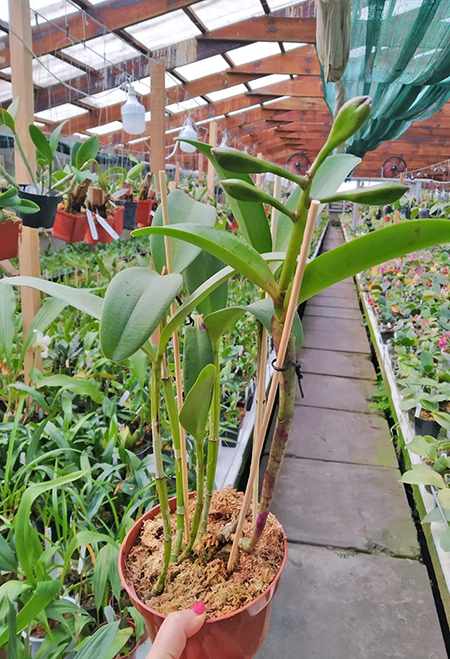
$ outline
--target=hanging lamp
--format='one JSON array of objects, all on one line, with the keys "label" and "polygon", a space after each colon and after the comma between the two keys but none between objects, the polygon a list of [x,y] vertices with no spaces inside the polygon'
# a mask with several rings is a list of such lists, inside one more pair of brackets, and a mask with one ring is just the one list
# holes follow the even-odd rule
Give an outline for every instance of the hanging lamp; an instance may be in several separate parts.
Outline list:
[{"label": "hanging lamp", "polygon": [[[179,138],[181,139],[198,140],[198,135],[193,120],[188,116],[185,121],[182,129],[179,134]],[[196,147],[186,142],[180,141],[180,146],[181,150],[185,153],[193,153],[196,151]]]},{"label": "hanging lamp", "polygon": [[131,135],[141,135],[145,130],[146,125],[145,118],[145,107],[139,101],[135,90],[130,84],[127,88],[128,98],[125,104],[121,108],[121,113],[123,128],[125,132]]}]

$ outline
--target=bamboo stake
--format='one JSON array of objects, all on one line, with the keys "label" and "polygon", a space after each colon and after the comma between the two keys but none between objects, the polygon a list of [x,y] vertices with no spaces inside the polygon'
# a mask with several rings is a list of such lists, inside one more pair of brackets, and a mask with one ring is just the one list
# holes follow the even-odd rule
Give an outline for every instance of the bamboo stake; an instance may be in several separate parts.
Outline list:
[{"label": "bamboo stake", "polygon": [[[252,464],[256,460],[255,470],[256,470],[253,487],[252,510],[252,518],[253,524],[256,524],[258,511],[259,491],[259,456],[256,457],[258,443],[265,441],[264,438],[260,439],[264,411],[266,382],[266,373],[268,332],[262,324],[259,339],[259,357],[257,374],[256,403],[255,422],[252,453]],[[275,246],[279,213],[278,209],[272,208],[271,225],[272,248],[275,252]],[[279,200],[281,191],[281,178],[276,174],[274,181],[274,198]]]},{"label": "bamboo stake", "polygon": [[[399,222],[400,218],[400,210],[398,209],[396,209],[394,215],[394,224],[396,224]],[[400,175],[399,179],[401,184],[405,183],[404,182],[404,172],[401,172]]]},{"label": "bamboo stake", "polygon": [[[189,542],[189,501],[188,472],[185,431],[180,423],[180,442],[181,464],[184,506],[185,517],[184,521],[186,542]],[[180,411],[183,404],[183,393],[178,329],[172,334],[175,370],[175,380],[176,386],[178,411]],[[166,179],[165,171],[161,170],[159,173],[159,182],[163,219],[164,226],[169,226],[169,221],[166,187],[165,183]],[[173,272],[173,266],[171,246],[169,236],[164,236],[166,259],[168,273]],[[176,311],[176,304],[172,303],[170,308],[172,316]]]},{"label": "bamboo stake", "polygon": [[[291,334],[294,317],[297,309],[299,296],[307,259],[315,227],[316,218],[320,205],[317,200],[313,200],[310,207],[300,253],[294,277],[291,294],[288,306],[276,362],[276,368],[283,368],[289,339]],[[274,370],[265,410],[264,418],[257,444],[255,459],[252,463],[246,490],[227,567],[229,573],[234,566],[239,546],[246,515],[250,502],[263,443],[263,439],[267,431],[281,375],[280,370]]]}]

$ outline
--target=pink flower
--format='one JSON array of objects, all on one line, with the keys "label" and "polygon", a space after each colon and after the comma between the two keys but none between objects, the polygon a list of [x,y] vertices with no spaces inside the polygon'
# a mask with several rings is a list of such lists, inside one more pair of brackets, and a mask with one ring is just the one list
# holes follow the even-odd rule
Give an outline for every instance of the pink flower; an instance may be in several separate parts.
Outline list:
[{"label": "pink flower", "polygon": [[446,349],[447,345],[447,342],[445,338],[441,337],[438,341],[438,347],[441,349]]}]

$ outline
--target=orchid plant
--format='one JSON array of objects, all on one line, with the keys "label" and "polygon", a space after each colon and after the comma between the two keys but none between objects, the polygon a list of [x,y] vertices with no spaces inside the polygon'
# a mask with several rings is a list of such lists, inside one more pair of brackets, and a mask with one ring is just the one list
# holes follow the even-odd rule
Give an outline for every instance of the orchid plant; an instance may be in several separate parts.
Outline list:
[{"label": "orchid plant", "polygon": [[[361,160],[355,156],[332,152],[363,126],[371,112],[371,100],[366,96],[347,101],[336,117],[327,140],[306,175],[302,178],[279,166],[227,147],[212,149],[202,142],[190,142],[210,158],[227,196],[227,202],[239,227],[239,234],[235,234],[216,227],[216,210],[189,197],[179,190],[174,190],[157,211],[152,226],[135,231],[133,235],[150,235],[154,268],[132,267],[115,274],[103,299],[87,291],[27,277],[16,277],[1,281],[2,285],[22,285],[34,287],[100,320],[100,342],[105,357],[119,363],[141,350],[148,356],[151,370],[151,395],[150,406],[157,488],[164,528],[164,561],[161,573],[154,587],[155,595],[163,590],[169,563],[189,556],[207,529],[218,458],[221,404],[220,363],[220,346],[222,334],[246,313],[252,313],[271,335],[278,354],[283,333],[289,338],[281,376],[278,414],[255,527],[242,546],[250,553],[263,533],[286,449],[293,417],[295,393],[295,353],[301,347],[302,331],[298,316],[289,317],[289,309],[334,284],[363,270],[418,249],[450,240],[450,223],[440,220],[413,221],[376,231],[323,254],[306,266],[299,295],[293,296],[297,260],[304,241],[309,211],[314,199],[323,204],[339,200],[378,205],[396,202],[408,188],[394,183],[341,193],[336,190]],[[162,409],[166,410],[172,436],[176,467],[176,533],[172,538],[166,474],[164,470],[161,435]],[[193,437],[196,447],[197,494],[195,510],[185,543],[183,530],[187,527],[187,503],[184,482],[186,465],[183,461],[184,430]],[[290,179],[296,186],[285,204],[254,186],[250,174],[268,172]],[[168,347],[178,342],[178,334],[188,317],[196,311],[198,315],[185,338],[183,357],[183,390],[176,395]],[[262,293],[259,301],[246,305],[227,306],[226,284],[232,275],[247,279]],[[280,211],[276,235],[271,230],[264,206],[268,205]],[[203,460],[206,442],[207,458]]]}]

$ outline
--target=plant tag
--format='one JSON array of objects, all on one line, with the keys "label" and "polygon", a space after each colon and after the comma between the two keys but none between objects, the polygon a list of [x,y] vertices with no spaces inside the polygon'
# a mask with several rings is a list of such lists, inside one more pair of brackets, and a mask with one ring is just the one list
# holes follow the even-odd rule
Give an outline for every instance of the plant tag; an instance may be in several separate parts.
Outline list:
[{"label": "plant tag", "polygon": [[98,222],[113,239],[115,240],[119,238],[119,236],[116,231],[112,228],[108,222],[97,213],[96,214],[96,219]]},{"label": "plant tag", "polygon": [[89,209],[86,209],[86,214],[88,222],[89,227],[92,237],[93,240],[98,240],[98,234],[97,230],[92,213]]}]

